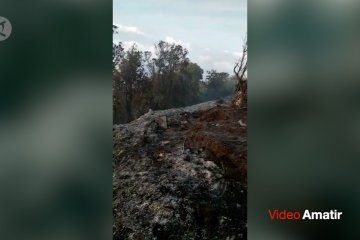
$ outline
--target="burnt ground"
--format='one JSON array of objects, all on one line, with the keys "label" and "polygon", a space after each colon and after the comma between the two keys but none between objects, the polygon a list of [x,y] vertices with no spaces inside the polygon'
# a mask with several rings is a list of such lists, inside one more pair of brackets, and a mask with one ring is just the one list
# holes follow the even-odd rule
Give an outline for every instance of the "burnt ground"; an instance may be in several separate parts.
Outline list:
[{"label": "burnt ground", "polygon": [[113,138],[114,142],[113,157],[113,239],[155,239],[159,240],[166,239],[176,240],[201,239],[247,239],[247,203],[247,163],[246,110],[237,109],[226,103],[212,101],[190,107],[151,112],[128,124],[114,126]]}]

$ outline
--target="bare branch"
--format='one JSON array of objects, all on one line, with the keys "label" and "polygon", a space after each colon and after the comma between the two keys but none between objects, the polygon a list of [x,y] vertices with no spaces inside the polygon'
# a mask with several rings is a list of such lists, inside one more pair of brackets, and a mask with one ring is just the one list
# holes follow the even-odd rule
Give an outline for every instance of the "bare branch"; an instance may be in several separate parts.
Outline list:
[{"label": "bare branch", "polygon": [[245,37],[244,42],[242,48],[242,54],[236,63],[233,70],[237,78],[238,82],[236,88],[236,97],[237,95],[235,102],[242,108],[245,104],[246,106],[247,96],[247,82],[246,78],[247,66],[247,55],[248,49],[247,40]]}]

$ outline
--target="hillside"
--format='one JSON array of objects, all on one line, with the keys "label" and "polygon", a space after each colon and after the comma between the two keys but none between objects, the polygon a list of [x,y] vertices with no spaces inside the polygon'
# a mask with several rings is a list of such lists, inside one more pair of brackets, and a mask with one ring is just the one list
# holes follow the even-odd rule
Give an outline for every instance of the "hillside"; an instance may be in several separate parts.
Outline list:
[{"label": "hillside", "polygon": [[184,108],[172,109],[161,111],[150,111],[131,123],[114,126],[113,135],[113,215],[114,219],[113,232],[115,240],[132,239],[170,239],[174,240],[203,239],[246,239],[247,165],[246,110],[235,108],[227,101],[220,100],[208,102]]}]

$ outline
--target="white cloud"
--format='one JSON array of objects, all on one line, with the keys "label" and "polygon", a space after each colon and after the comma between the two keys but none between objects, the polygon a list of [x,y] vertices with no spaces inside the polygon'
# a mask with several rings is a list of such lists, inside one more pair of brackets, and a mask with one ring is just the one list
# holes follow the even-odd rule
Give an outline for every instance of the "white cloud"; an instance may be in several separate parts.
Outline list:
[{"label": "white cloud", "polygon": [[237,52],[237,51],[232,52],[228,50],[224,50],[223,52],[227,54],[229,54],[235,56],[237,58],[241,57],[243,54],[241,51]]},{"label": "white cloud", "polygon": [[182,40],[177,40],[170,36],[166,36],[165,41],[169,43],[174,44],[180,45],[188,49],[189,51],[191,47],[190,45],[191,44],[187,42],[183,42]]},{"label": "white cloud", "polygon": [[200,62],[208,62],[212,60],[212,57],[208,55],[203,55],[205,56],[201,55],[198,57],[198,58]]},{"label": "white cloud", "polygon": [[136,45],[138,49],[138,50],[143,51],[150,51],[154,56],[155,52],[155,46],[151,45],[147,45],[134,41],[127,41],[123,42],[123,45],[125,49],[126,50],[130,49],[135,43]]},{"label": "white cloud", "polygon": [[214,66],[217,71],[232,72],[234,63],[226,61],[217,61],[219,62],[214,62],[213,64]]},{"label": "white cloud", "polygon": [[123,32],[136,34],[141,35],[146,35],[136,27],[134,26],[126,26],[119,24],[113,24],[118,27],[116,30],[117,31]]},{"label": "white cloud", "polygon": [[239,51],[240,52],[233,52],[232,54],[237,57],[240,58],[243,54],[243,53]]}]

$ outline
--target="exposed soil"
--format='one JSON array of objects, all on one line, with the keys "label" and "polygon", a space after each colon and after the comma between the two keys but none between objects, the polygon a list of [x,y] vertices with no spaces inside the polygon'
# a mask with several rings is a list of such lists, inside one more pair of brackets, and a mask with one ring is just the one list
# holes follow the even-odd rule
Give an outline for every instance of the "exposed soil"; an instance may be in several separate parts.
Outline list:
[{"label": "exposed soil", "polygon": [[247,217],[246,211],[247,189],[247,161],[246,110],[237,109],[227,103],[219,101],[213,101],[184,108],[150,112],[128,124],[114,126],[113,175],[113,214],[114,218],[113,233],[113,239],[172,239],[187,239],[247,239],[246,221]]}]

